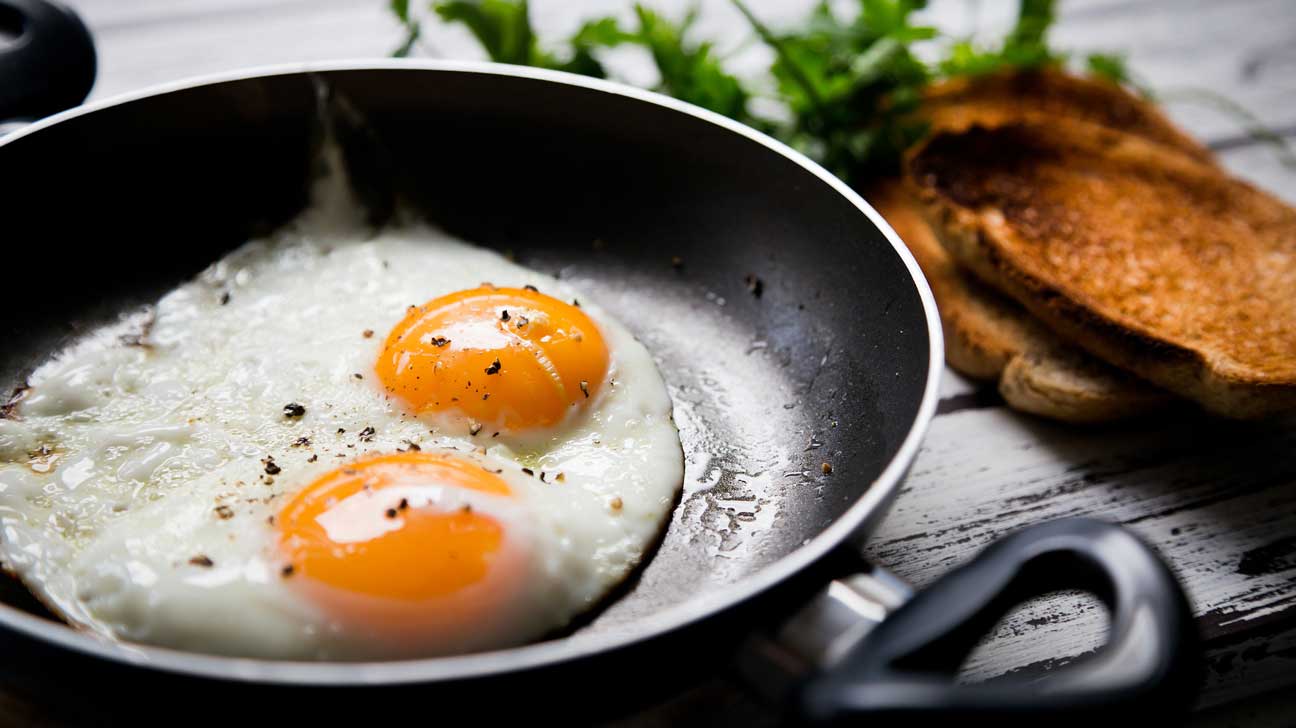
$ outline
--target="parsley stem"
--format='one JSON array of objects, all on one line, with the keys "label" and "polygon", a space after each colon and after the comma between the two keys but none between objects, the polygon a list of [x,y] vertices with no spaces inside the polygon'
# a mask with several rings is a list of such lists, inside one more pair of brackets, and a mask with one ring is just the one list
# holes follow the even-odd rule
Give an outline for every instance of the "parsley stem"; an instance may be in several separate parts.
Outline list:
[{"label": "parsley stem", "polygon": [[732,4],[741,12],[764,42],[770,46],[787,67],[791,76],[803,89],[814,107],[817,114],[822,117],[825,115],[825,108],[817,90],[798,64],[778,38],[755,15],[742,0],[731,0]]}]

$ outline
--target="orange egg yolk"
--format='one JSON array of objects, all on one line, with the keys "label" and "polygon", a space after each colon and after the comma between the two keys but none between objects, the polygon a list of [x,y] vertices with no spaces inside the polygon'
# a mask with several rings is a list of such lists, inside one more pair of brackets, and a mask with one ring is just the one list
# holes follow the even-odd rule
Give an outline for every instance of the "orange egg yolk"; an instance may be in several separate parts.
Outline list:
[{"label": "orange egg yolk", "polygon": [[407,602],[421,602],[449,596],[486,579],[499,554],[505,534],[503,524],[466,504],[445,508],[447,489],[461,489],[499,497],[511,497],[511,491],[503,479],[473,462],[448,454],[407,452],[376,456],[348,464],[323,475],[294,496],[276,517],[281,555],[286,560],[285,575],[321,583],[349,593]]},{"label": "orange egg yolk", "polygon": [[474,422],[510,432],[558,424],[573,410],[581,408],[600,388],[609,366],[609,354],[603,338],[594,322],[579,308],[529,288],[483,287],[453,293],[412,308],[387,338],[375,368],[383,387],[416,414],[456,412]]}]

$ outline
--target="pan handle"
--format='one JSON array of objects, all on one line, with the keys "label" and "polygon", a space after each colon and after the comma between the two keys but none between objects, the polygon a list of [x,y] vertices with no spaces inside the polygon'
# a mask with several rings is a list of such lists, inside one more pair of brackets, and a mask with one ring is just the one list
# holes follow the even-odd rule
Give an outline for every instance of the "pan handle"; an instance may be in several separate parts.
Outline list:
[{"label": "pan handle", "polygon": [[[1074,518],[1029,527],[1000,541],[901,605],[834,658],[831,665],[803,683],[794,700],[797,711],[806,722],[825,724],[890,724],[901,720],[954,719],[994,720],[997,725],[1095,725],[1104,718],[1124,725],[1136,717],[1148,717],[1156,724],[1168,724],[1185,715],[1199,687],[1202,659],[1190,607],[1173,574],[1150,547],[1126,529],[1092,519]],[[1104,647],[1030,682],[1005,678],[980,684],[957,684],[957,670],[981,637],[1014,606],[1027,598],[1070,587],[1092,591],[1111,611],[1110,639]]]},{"label": "pan handle", "polygon": [[34,120],[76,106],[85,99],[93,85],[96,73],[96,53],[90,34],[78,16],[68,8],[47,0],[0,0],[0,32],[12,36],[8,41],[0,40],[0,122]]}]

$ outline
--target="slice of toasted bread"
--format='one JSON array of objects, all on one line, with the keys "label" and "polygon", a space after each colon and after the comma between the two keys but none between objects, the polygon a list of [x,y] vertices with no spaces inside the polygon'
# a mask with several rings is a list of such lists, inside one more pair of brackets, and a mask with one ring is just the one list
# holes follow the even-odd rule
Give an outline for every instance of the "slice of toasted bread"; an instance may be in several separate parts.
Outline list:
[{"label": "slice of toasted bread", "polygon": [[[884,182],[869,192],[917,257],[932,286],[942,313],[948,364],[971,377],[998,380],[1000,392],[1011,407],[1056,419],[1089,422],[1110,420],[1155,410],[1173,400],[1169,394],[1096,359],[1064,341],[1017,304],[959,270],[904,192],[888,189]],[[1139,134],[1204,161],[1211,161],[1210,152],[1172,124],[1156,107],[1109,82],[1070,75],[1056,69],[1006,73],[948,80],[927,88],[921,113],[934,131],[960,131],[974,124],[993,126],[1025,117],[1077,118]]]},{"label": "slice of toasted bread", "polygon": [[956,370],[975,378],[996,380],[1007,403],[1016,409],[1059,420],[1075,422],[1109,421],[1151,411],[1171,401],[1169,395],[1064,343],[1016,303],[960,270],[923,218],[915,199],[904,189],[899,179],[880,182],[865,190],[865,196],[910,248],[931,285],[942,318],[947,362]]},{"label": "slice of toasted bread", "polygon": [[958,262],[1016,300],[1056,331],[1103,359],[1226,416],[1252,418],[1296,407],[1296,210],[1205,162],[1159,143],[1077,119],[1033,117],[987,128],[975,125],[960,133],[937,132],[908,157],[908,176],[942,242]]},{"label": "slice of toasted bread", "polygon": [[1068,343],[1058,348],[1029,348],[1007,364],[1000,376],[998,389],[1008,404],[1016,409],[1067,422],[1086,423],[1105,422],[1143,415],[1162,410],[1176,400],[1171,395],[1105,363]]}]

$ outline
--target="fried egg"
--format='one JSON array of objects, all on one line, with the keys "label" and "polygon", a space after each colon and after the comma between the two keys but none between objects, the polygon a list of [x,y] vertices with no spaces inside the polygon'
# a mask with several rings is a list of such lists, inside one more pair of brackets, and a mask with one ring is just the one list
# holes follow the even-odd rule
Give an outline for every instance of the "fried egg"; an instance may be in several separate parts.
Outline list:
[{"label": "fried egg", "polygon": [[108,638],[224,655],[313,660],[389,659],[450,654],[510,646],[543,637],[599,603],[652,550],[684,479],[682,451],[665,385],[649,353],[612,317],[567,285],[424,225],[403,225],[373,234],[310,214],[271,237],[246,244],[146,309],[85,336],[35,370],[0,421],[0,558],[46,604],[73,624]]}]

